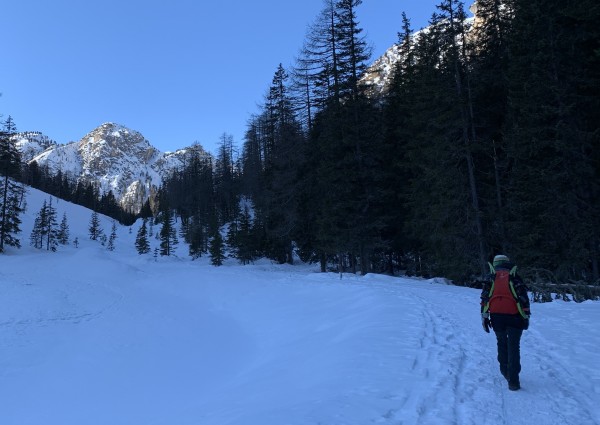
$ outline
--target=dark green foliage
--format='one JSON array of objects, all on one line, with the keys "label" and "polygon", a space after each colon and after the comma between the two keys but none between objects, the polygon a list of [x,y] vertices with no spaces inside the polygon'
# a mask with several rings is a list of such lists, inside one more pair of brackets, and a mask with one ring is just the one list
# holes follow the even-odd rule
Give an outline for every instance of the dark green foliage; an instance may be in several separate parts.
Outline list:
[{"label": "dark green foliage", "polygon": [[101,227],[99,215],[96,211],[93,211],[90,221],[88,229],[90,239],[95,241],[100,239],[103,234],[103,230]]},{"label": "dark green foliage", "polygon": [[33,228],[30,237],[30,245],[38,249],[44,249],[52,251],[56,251],[59,242],[60,230],[56,218],[56,210],[52,205],[52,197],[49,202],[44,201],[42,206],[35,219]]},{"label": "dark green foliage", "polygon": [[512,164],[507,203],[509,214],[509,231],[515,236],[513,248],[515,253],[526,262],[554,272],[559,279],[598,279],[599,209],[600,192],[599,177],[600,114],[598,50],[599,44],[597,21],[600,17],[600,9],[596,2],[516,1],[514,31],[510,40],[511,64],[509,70],[509,86],[510,120],[507,126],[507,151]]},{"label": "dark green foliage", "polygon": [[68,244],[69,236],[69,229],[66,212],[65,214],[64,212],[63,215],[59,228],[57,236],[58,242],[63,245],[67,245]]},{"label": "dark green foliage", "polygon": [[249,207],[246,205],[240,213],[240,217],[230,224],[227,240],[227,243],[231,250],[231,256],[238,259],[243,264],[249,264],[257,257],[259,250],[259,245],[255,236]]},{"label": "dark green foliage", "polygon": [[178,244],[177,232],[175,226],[173,215],[168,203],[163,202],[160,207],[160,215],[162,226],[159,234],[160,236],[160,256],[168,256],[172,255],[174,250]]},{"label": "dark green foliage", "polygon": [[150,253],[150,247],[148,239],[148,232],[147,225],[148,219],[144,217],[142,224],[139,229],[136,235],[135,245],[137,251],[139,255]]},{"label": "dark green foliage", "polygon": [[[211,155],[206,154],[197,146],[191,147],[189,157],[185,168],[175,173],[165,181],[164,185],[158,196],[159,210],[161,203],[168,202],[172,209],[181,219],[184,242],[189,244],[189,253],[192,258],[197,258],[208,251],[208,242],[206,236],[219,222],[219,215],[222,221],[235,211],[235,194],[237,181],[234,174],[235,167],[232,160],[233,154],[233,146],[229,136],[223,136],[222,159],[219,163],[220,172],[216,173],[213,168],[214,161]],[[223,190],[222,194],[217,197],[217,190]]]},{"label": "dark green foliage", "polygon": [[217,231],[214,235],[210,240],[209,245],[209,252],[210,256],[211,264],[215,266],[221,266],[225,260],[224,245],[223,239],[220,233]]},{"label": "dark green foliage", "polygon": [[110,252],[115,250],[115,241],[117,237],[116,230],[116,223],[113,219],[111,230],[111,232],[109,236],[107,248]]},{"label": "dark green foliage", "polygon": [[25,191],[24,187],[17,184],[15,180],[20,177],[20,156],[13,142],[10,138],[10,133],[15,129],[10,117],[5,124],[6,131],[0,131],[0,254],[4,251],[5,245],[20,248],[20,241],[17,236],[20,231],[21,220],[20,216],[23,211],[22,200]]}]

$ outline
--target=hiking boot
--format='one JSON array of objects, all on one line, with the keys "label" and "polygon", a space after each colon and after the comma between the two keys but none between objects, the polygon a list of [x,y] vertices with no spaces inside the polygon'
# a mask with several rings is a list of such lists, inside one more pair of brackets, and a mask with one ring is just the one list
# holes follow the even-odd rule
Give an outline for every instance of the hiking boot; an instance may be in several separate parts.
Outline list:
[{"label": "hiking boot", "polygon": [[517,380],[517,382],[509,382],[508,386],[509,390],[514,391],[516,391],[520,389],[520,384]]}]

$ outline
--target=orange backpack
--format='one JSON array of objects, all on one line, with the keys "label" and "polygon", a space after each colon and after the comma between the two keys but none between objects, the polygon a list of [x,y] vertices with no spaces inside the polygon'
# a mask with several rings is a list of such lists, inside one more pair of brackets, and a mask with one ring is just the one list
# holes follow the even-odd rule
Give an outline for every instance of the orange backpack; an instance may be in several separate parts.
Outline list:
[{"label": "orange backpack", "polygon": [[510,280],[510,272],[507,270],[496,270],[494,282],[490,290],[489,301],[489,313],[510,314],[519,314],[516,297],[513,294],[514,289],[512,288],[512,284]]},{"label": "orange backpack", "polygon": [[505,269],[495,270],[493,266],[489,264],[491,273],[495,277],[489,292],[489,299],[484,308],[483,312],[503,314],[518,314],[527,319],[528,315],[523,311],[516,292],[513,285],[511,277],[516,275],[516,265],[510,271]]}]

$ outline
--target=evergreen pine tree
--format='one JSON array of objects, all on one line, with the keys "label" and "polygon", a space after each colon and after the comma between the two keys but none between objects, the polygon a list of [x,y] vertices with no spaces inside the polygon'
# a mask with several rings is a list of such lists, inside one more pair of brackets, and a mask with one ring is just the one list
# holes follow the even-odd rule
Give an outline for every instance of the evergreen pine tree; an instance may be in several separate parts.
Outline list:
[{"label": "evergreen pine tree", "polygon": [[161,206],[162,213],[162,227],[160,233],[160,256],[168,256],[172,255],[174,250],[178,243],[176,228],[175,227],[172,213],[167,204],[166,208]]},{"label": "evergreen pine tree", "polygon": [[34,224],[30,236],[30,245],[37,249],[42,249],[43,243],[43,222],[46,218],[41,214],[45,214],[45,207],[42,208],[34,220]]},{"label": "evergreen pine tree", "polygon": [[93,211],[88,229],[89,231],[89,235],[90,239],[95,241],[100,239],[103,234],[103,231],[101,227],[99,215],[96,211]]},{"label": "evergreen pine tree", "polygon": [[9,115],[7,119],[5,120],[3,124],[4,130],[8,135],[13,134],[17,132],[17,128],[12,116]]},{"label": "evergreen pine tree", "polygon": [[30,245],[38,249],[45,249],[47,250],[56,251],[59,240],[58,239],[59,230],[56,220],[56,211],[52,204],[52,198],[50,198],[50,203],[45,200],[34,221],[34,225],[30,237]]},{"label": "evergreen pine tree", "polygon": [[64,245],[68,244],[69,236],[69,227],[68,225],[66,211],[63,215],[60,225],[57,237],[60,244]]},{"label": "evergreen pine tree", "polygon": [[205,243],[205,235],[204,228],[199,214],[195,214],[191,219],[188,236],[189,246],[189,255],[194,259],[201,257],[204,251]]},{"label": "evergreen pine tree", "polygon": [[[0,242],[0,254],[4,251],[5,246],[9,246],[20,247],[20,242],[17,236],[21,231],[20,227],[21,221],[20,216],[23,211],[21,204],[21,199],[25,192],[25,187],[17,184],[14,180],[19,177],[20,169],[20,156],[13,142],[10,138],[10,132],[0,132]],[[14,131],[12,124],[8,123],[7,125],[11,132]]]},{"label": "evergreen pine tree", "polygon": [[116,222],[114,219],[112,222],[111,232],[108,241],[107,249],[110,251],[114,251],[115,247],[115,241],[117,237],[116,230]]},{"label": "evergreen pine tree", "polygon": [[52,206],[52,197],[50,197],[50,200],[47,205],[47,209],[45,215],[46,219],[43,233],[45,237],[45,245],[47,250],[56,251],[59,242],[58,237],[59,230],[58,226],[56,209]]},{"label": "evergreen pine tree", "polygon": [[211,239],[209,245],[209,252],[212,265],[217,266],[221,266],[225,259],[223,239],[218,230]]},{"label": "evergreen pine tree", "polygon": [[150,247],[148,239],[147,223],[148,219],[143,217],[143,221],[138,231],[136,237],[135,244],[138,254],[142,255],[150,252]]},{"label": "evergreen pine tree", "polygon": [[252,222],[248,206],[245,205],[239,217],[239,222],[236,227],[235,235],[228,239],[228,244],[232,251],[233,256],[239,260],[244,265],[251,263],[255,258],[258,247],[252,231]]}]

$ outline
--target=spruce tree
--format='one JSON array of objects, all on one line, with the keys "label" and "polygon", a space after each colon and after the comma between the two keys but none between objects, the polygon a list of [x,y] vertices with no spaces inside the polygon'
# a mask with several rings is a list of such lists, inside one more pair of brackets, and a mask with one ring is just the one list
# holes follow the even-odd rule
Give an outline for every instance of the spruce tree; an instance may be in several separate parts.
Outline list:
[{"label": "spruce tree", "polygon": [[209,245],[209,252],[212,265],[217,266],[221,266],[225,259],[223,239],[218,230],[211,239]]},{"label": "spruce tree", "polygon": [[189,254],[194,260],[202,256],[203,252],[205,252],[205,233],[204,228],[200,214],[196,214],[191,218],[191,222],[189,227],[188,236],[187,234],[189,245]]},{"label": "spruce tree", "polygon": [[234,151],[233,136],[224,133],[221,137],[218,153],[215,164],[214,183],[217,208],[221,222],[225,223],[230,221],[237,214],[239,195],[239,186],[238,171],[236,168],[236,161],[234,157]]},{"label": "spruce tree", "polygon": [[47,250],[56,251],[59,241],[58,237],[59,231],[56,219],[56,211],[52,204],[52,198],[50,198],[50,203],[45,200],[34,221],[34,225],[30,237],[30,245],[38,249],[45,249]]},{"label": "spruce tree", "polygon": [[[5,246],[9,246],[20,247],[20,242],[17,236],[20,231],[21,220],[20,216],[23,211],[21,204],[21,199],[25,192],[25,188],[17,184],[15,180],[19,177],[20,171],[20,156],[12,139],[9,132],[0,132],[0,242],[0,254],[4,251]],[[9,130],[14,131],[11,123]]]},{"label": "spruce tree", "polygon": [[45,208],[42,208],[34,220],[34,224],[31,231],[30,236],[30,245],[37,249],[42,249],[43,243],[43,220],[46,219],[40,214],[45,214]]},{"label": "spruce tree", "polygon": [[252,220],[250,214],[249,208],[246,204],[242,211],[239,220],[238,230],[235,238],[234,255],[242,264],[249,264],[255,259],[256,253],[258,250],[253,233],[252,224]]},{"label": "spruce tree", "polygon": [[96,211],[93,211],[88,229],[90,239],[95,241],[100,239],[103,234],[103,229],[102,231],[99,215]]},{"label": "spruce tree", "polygon": [[60,244],[64,245],[68,244],[69,236],[69,227],[68,225],[66,211],[63,215],[60,225],[57,237]]},{"label": "spruce tree", "polygon": [[56,251],[58,244],[58,235],[59,231],[57,219],[57,213],[55,209],[52,204],[52,197],[50,197],[50,200],[47,205],[46,215],[45,213],[46,220],[44,224],[44,228],[43,232],[45,237],[45,245],[47,250]]},{"label": "spruce tree", "polygon": [[110,251],[114,251],[115,249],[115,241],[117,237],[116,230],[116,222],[114,219],[112,222],[111,232],[108,241],[107,249]]},{"label": "spruce tree", "polygon": [[138,230],[136,237],[135,246],[137,251],[139,255],[150,253],[150,247],[148,239],[148,235],[147,224],[148,220],[147,218],[143,218],[142,224]]},{"label": "spruce tree", "polygon": [[174,250],[178,243],[176,228],[175,227],[172,213],[167,204],[167,206],[161,207],[162,213],[162,227],[160,233],[160,256],[168,256],[172,255]]},{"label": "spruce tree", "polygon": [[289,92],[287,72],[280,63],[275,73],[267,95],[263,113],[268,127],[265,132],[265,149],[263,173],[263,189],[261,195],[253,199],[265,225],[266,235],[269,241],[269,249],[267,255],[281,263],[293,263],[292,239],[297,220],[297,207],[299,191],[298,181],[298,167],[304,162],[303,155],[304,138],[298,121],[292,107],[292,102]]}]

